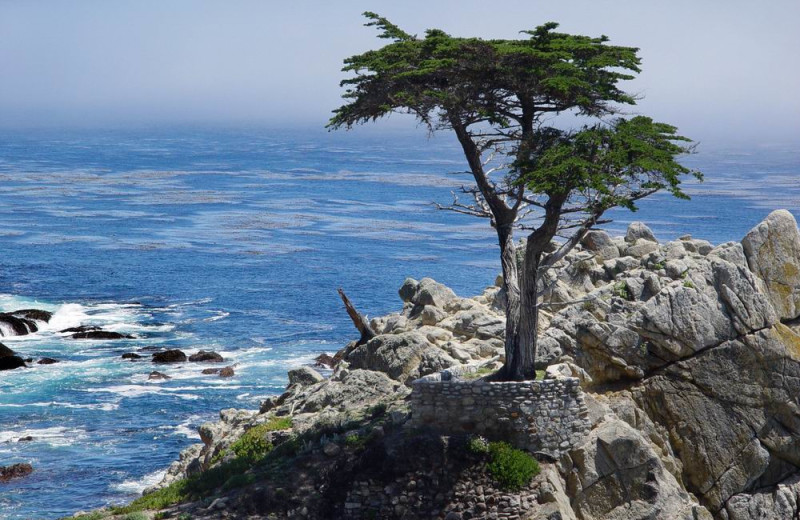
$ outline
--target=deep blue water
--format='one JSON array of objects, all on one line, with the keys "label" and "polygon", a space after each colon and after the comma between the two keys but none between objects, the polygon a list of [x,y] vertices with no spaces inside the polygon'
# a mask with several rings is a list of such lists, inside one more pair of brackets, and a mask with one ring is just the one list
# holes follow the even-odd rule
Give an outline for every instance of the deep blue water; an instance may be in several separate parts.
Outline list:
[{"label": "deep blue water", "polygon": [[[377,315],[400,309],[396,291],[406,276],[432,276],[465,295],[476,293],[492,281],[499,267],[494,236],[486,221],[433,209],[431,202],[449,202],[451,190],[467,180],[457,144],[443,136],[428,140],[423,133],[388,133],[377,130],[330,134],[319,130],[215,129],[178,128],[153,130],[0,132],[0,312],[33,306],[55,311],[53,323],[36,335],[0,340],[28,357],[57,357],[62,363],[0,373],[0,465],[31,461],[36,469],[31,477],[0,486],[0,519],[57,518],[74,511],[129,500],[197,438],[195,428],[228,407],[256,408],[263,397],[283,391],[286,370],[322,352],[334,352],[355,335],[335,291],[342,286],[363,313]],[[774,208],[800,209],[800,155],[796,146],[753,146],[748,149],[703,148],[684,162],[705,172],[707,182],[688,186],[691,203],[662,196],[643,202],[637,215],[619,210],[608,230],[621,233],[630,220],[644,220],[664,240],[687,233],[716,242],[736,240]],[[157,368],[173,377],[164,383],[146,380],[152,364],[123,362],[119,355],[146,346],[177,346],[188,352],[212,348],[235,364],[236,377],[226,380],[200,374],[201,367],[191,364]],[[56,331],[77,324],[94,324],[135,335],[137,339],[105,342],[65,339]],[[28,434],[33,442],[15,442]]]}]

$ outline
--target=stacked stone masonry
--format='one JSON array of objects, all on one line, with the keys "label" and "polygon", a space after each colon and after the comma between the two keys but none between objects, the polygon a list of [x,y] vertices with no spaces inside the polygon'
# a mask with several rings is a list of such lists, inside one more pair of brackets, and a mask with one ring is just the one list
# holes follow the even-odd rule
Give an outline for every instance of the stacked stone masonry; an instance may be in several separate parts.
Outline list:
[{"label": "stacked stone masonry", "polygon": [[[381,481],[367,480],[354,483],[353,489],[348,493],[344,506],[344,518],[351,519],[378,518],[401,518],[410,520],[440,518],[450,520],[475,519],[498,519],[519,520],[538,508],[540,482],[536,479],[523,489],[516,492],[503,491],[497,488],[482,468],[469,470],[457,473],[448,467],[425,472],[421,471],[406,474],[388,483]],[[449,481],[458,476],[456,481]]]},{"label": "stacked stone masonry", "polygon": [[481,435],[491,440],[505,440],[516,447],[533,452],[541,452],[556,456],[578,443],[591,426],[583,393],[577,378],[567,378],[537,381],[515,382],[498,382],[455,380],[443,380],[442,374],[433,374],[412,382],[411,404],[412,408],[412,424],[417,427],[429,427],[447,434],[461,434],[468,433]]}]

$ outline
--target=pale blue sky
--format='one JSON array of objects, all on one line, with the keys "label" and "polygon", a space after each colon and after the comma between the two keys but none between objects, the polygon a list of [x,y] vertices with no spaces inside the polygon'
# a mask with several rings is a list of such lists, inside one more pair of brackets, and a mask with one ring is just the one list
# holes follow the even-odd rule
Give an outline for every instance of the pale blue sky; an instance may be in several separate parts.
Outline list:
[{"label": "pale blue sky", "polygon": [[[84,126],[200,122],[253,122],[271,126],[322,125],[339,102],[342,58],[386,43],[376,38],[374,29],[362,27],[361,11],[377,11],[413,34],[430,27],[438,27],[458,36],[515,37],[517,32],[551,20],[562,23],[562,31],[611,36],[612,43],[640,47],[644,72],[628,88],[645,96],[637,110],[679,126],[684,133],[698,139],[753,138],[767,140],[800,134],[800,0],[687,0],[537,0],[493,2],[461,0],[364,1],[126,0],[62,1],[0,0],[0,126],[80,125]],[[383,128],[402,123],[395,119]]]}]

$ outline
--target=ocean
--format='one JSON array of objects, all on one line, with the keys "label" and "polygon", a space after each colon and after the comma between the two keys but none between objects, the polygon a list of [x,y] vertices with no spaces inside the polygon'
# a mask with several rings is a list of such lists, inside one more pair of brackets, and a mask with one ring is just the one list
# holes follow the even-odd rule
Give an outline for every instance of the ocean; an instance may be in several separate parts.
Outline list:
[{"label": "ocean", "polygon": [[[357,335],[335,291],[341,286],[361,312],[377,316],[401,309],[397,291],[405,277],[434,277],[462,295],[473,295],[492,283],[499,270],[495,235],[485,220],[434,209],[433,202],[449,203],[452,190],[469,181],[458,145],[450,136],[386,130],[376,126],[349,132],[328,133],[320,129],[297,129],[180,127],[153,129],[0,131],[0,313],[31,307],[54,312],[53,319],[34,335],[0,338],[1,342],[26,357],[59,359],[60,363],[0,373],[0,466],[29,461],[36,468],[31,476],[0,485],[0,520],[55,519],[79,510],[128,501],[157,480],[184,447],[200,441],[195,429],[227,407],[256,409],[265,397],[283,392],[288,368],[310,362],[318,353],[333,353]],[[630,221],[642,220],[664,241],[688,233],[715,243],[739,239],[773,209],[786,208],[800,216],[800,153],[795,145],[755,144],[746,147],[702,146],[683,162],[704,172],[707,181],[686,183],[691,202],[660,195],[642,202],[640,212],[614,211],[606,230],[621,235]],[[229,380],[201,373],[201,364],[159,365],[123,360],[120,355],[147,347],[218,351],[233,366],[237,375]],[[104,341],[68,339],[59,330],[89,324],[135,337]],[[152,369],[167,373],[169,380],[148,380]]]}]

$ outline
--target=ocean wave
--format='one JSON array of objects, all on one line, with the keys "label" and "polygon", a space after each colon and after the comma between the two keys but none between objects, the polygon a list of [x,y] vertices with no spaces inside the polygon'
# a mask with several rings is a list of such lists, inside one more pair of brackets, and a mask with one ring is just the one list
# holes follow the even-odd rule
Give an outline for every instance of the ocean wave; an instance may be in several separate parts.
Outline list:
[{"label": "ocean wave", "polygon": [[157,484],[162,480],[166,473],[166,470],[158,470],[138,478],[127,480],[112,485],[111,488],[114,491],[135,495],[139,495],[147,488]]},{"label": "ocean wave", "polygon": [[31,437],[34,439],[29,442],[44,443],[56,447],[73,445],[77,440],[85,438],[87,433],[86,430],[76,428],[58,427],[49,427],[47,428],[35,428],[16,430],[10,430],[0,431],[0,443],[5,443],[16,442],[19,438]]}]

